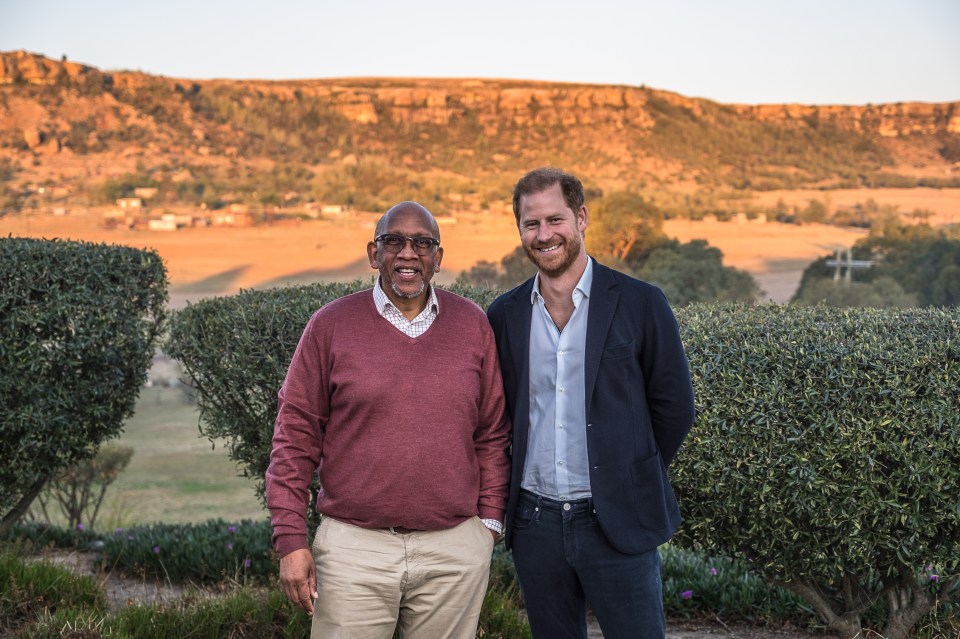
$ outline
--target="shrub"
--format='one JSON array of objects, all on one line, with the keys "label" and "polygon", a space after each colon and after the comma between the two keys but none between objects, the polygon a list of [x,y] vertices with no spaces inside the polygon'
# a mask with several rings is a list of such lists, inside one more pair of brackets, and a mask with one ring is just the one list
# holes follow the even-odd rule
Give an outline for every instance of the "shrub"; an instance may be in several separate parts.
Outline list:
[{"label": "shrub", "polygon": [[953,600],[960,577],[960,509],[957,497],[960,471],[960,315],[957,311],[890,311],[769,306],[753,308],[707,306],[682,309],[678,312],[699,403],[699,418],[674,468],[675,484],[685,519],[675,543],[743,559],[751,569],[804,598],[834,631],[851,638],[861,631],[861,618],[877,600],[885,602],[883,636],[898,639],[934,606]]},{"label": "shrub", "polygon": [[273,553],[270,546],[271,532],[269,521],[248,521],[232,524],[217,519],[193,524],[153,524],[124,529],[118,528],[112,533],[103,537],[103,563],[112,569],[118,569],[133,575],[166,581],[203,583],[220,582],[230,578],[244,583],[250,579],[262,581],[277,574]]},{"label": "shrub", "polygon": [[66,519],[68,529],[94,529],[97,517],[108,487],[127,466],[134,452],[131,447],[108,445],[100,449],[94,458],[78,462],[58,473],[47,485],[38,500],[47,523],[52,523],[47,505],[51,500],[58,505],[61,513]]},{"label": "shrub", "polygon": [[9,528],[1,538],[7,541],[14,541],[24,544],[29,547],[42,548],[50,546],[57,548],[88,548],[99,538],[92,529],[65,528],[47,523],[29,522],[25,523],[21,522]]},{"label": "shrub", "polygon": [[10,526],[23,514],[46,482],[60,470],[94,455],[102,442],[118,434],[125,419],[133,413],[135,400],[144,381],[164,323],[167,294],[165,269],[159,256],[151,251],[89,243],[2,237],[0,244],[0,402],[0,460],[0,533]]},{"label": "shrub", "polygon": [[668,544],[661,548],[663,583],[664,609],[669,618],[701,617],[710,614],[728,620],[747,621],[774,624],[792,621],[801,623],[809,619],[809,610],[798,596],[782,588],[769,585],[759,576],[750,572],[742,562],[723,556],[708,556]]},{"label": "shrub", "polygon": [[[196,392],[199,409],[201,433],[211,439],[222,438],[226,440],[230,457],[242,465],[244,476],[255,478],[257,495],[263,503],[264,476],[267,469],[277,408],[277,393],[283,381],[291,358],[305,326],[312,314],[323,305],[338,298],[370,287],[370,283],[358,280],[348,283],[315,284],[259,291],[246,291],[234,296],[209,299],[189,306],[173,315],[170,336],[164,351],[180,362],[191,386]],[[461,284],[449,288],[454,292],[469,297],[485,308],[494,299],[495,291]]]}]

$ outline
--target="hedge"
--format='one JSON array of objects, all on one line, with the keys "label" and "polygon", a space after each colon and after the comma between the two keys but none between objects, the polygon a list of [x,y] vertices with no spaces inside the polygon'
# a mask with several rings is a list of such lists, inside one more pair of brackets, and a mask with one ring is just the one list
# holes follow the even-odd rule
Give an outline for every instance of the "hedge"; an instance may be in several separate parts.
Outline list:
[{"label": "hedge", "polygon": [[0,239],[0,407],[0,517],[0,533],[16,521],[50,477],[74,463],[93,456],[101,442],[118,434],[125,419],[131,415],[163,329],[167,296],[165,266],[154,251],[92,243],[7,237]]},{"label": "hedge", "polygon": [[[890,639],[901,637],[933,607],[956,599],[960,550],[960,321],[957,310],[891,311],[774,306],[749,307],[709,305],[677,310],[693,376],[700,417],[671,471],[686,522],[675,539],[678,546],[742,560],[749,569],[803,598],[834,632],[853,637],[866,620],[884,619],[882,632]],[[369,286],[357,281],[348,285],[318,285],[244,294],[202,302],[177,313],[167,351],[182,362],[199,395],[202,432],[231,440],[231,453],[260,484],[268,463],[277,392],[305,321],[325,301]],[[496,292],[473,288],[465,293],[486,307]]]},{"label": "hedge", "polygon": [[[262,503],[274,423],[278,407],[277,393],[283,381],[291,358],[305,326],[312,314],[325,304],[338,298],[371,287],[370,281],[357,280],[347,283],[323,283],[255,291],[245,291],[233,296],[208,299],[190,305],[172,315],[170,335],[163,350],[180,362],[191,386],[195,390],[200,411],[199,432],[212,440],[225,439],[230,457],[241,464],[243,474],[255,480],[256,492]],[[448,289],[472,299],[484,308],[496,297],[497,291],[456,284]]]},{"label": "hedge", "polygon": [[806,599],[834,632],[851,637],[861,631],[861,616],[878,600],[886,603],[886,621],[881,633],[889,639],[901,638],[934,605],[955,599],[960,557],[960,311],[839,309],[772,306],[754,307],[695,306],[678,312],[698,400],[698,419],[672,471],[685,522],[675,542],[710,552],[742,557],[755,570]]}]

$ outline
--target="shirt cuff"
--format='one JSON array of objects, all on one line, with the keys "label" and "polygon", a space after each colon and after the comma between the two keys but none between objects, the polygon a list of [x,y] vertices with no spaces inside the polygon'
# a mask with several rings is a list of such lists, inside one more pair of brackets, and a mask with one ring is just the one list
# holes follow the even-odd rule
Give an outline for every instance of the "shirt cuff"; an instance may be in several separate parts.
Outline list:
[{"label": "shirt cuff", "polygon": [[503,525],[500,521],[493,519],[481,519],[481,522],[489,529],[499,535],[503,535]]}]

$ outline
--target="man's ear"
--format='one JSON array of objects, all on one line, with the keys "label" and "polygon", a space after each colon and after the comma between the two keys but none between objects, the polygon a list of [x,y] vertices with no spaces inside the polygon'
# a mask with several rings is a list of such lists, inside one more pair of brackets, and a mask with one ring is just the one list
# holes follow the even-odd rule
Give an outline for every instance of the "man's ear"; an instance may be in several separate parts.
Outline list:
[{"label": "man's ear", "polygon": [[380,265],[377,259],[377,246],[375,242],[371,241],[372,242],[368,242],[367,249],[368,258],[372,269],[379,269]]}]

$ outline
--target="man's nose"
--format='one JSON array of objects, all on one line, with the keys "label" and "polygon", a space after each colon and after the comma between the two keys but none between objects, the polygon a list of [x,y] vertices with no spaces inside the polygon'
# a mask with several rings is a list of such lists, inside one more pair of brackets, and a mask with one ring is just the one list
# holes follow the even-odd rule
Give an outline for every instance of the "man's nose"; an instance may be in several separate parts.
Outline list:
[{"label": "man's nose", "polygon": [[413,244],[413,240],[410,238],[405,238],[398,254],[406,258],[416,258],[419,256],[414,249]]}]

